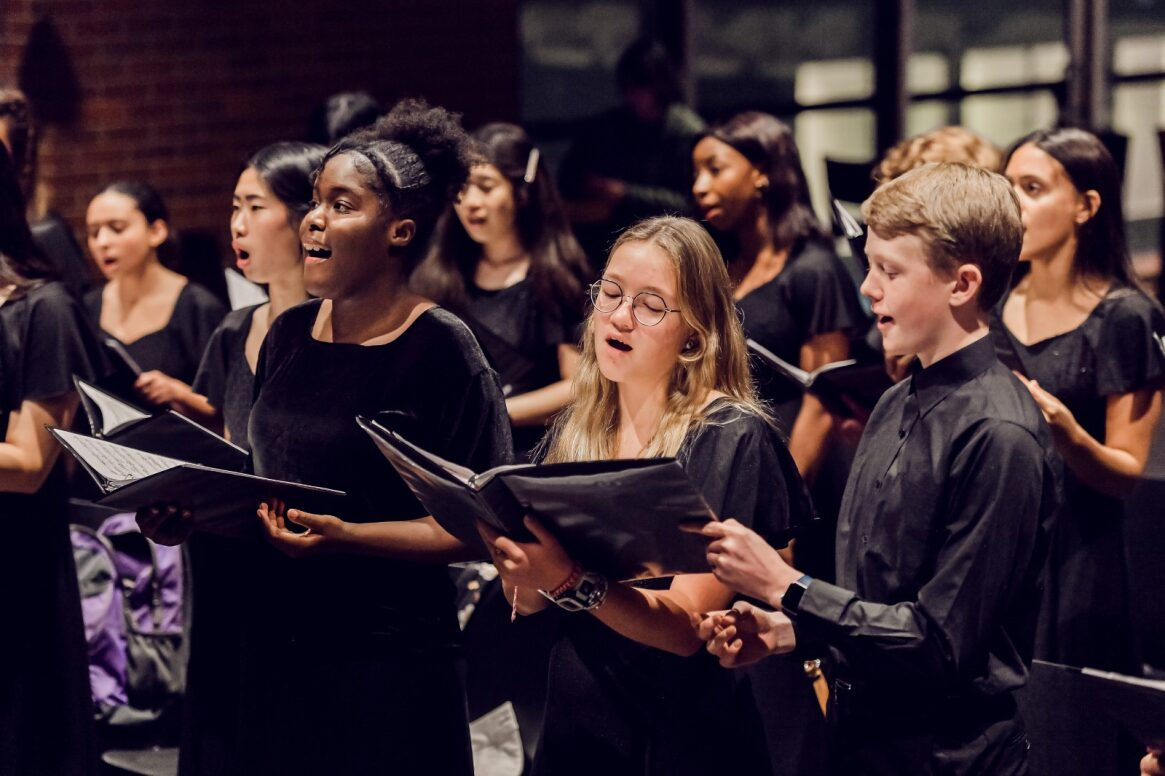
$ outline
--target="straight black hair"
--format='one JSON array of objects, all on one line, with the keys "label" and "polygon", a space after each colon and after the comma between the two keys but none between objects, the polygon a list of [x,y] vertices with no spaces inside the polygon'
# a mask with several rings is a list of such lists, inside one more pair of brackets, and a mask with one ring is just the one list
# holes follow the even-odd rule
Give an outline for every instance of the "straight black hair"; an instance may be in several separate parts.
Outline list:
[{"label": "straight black hair", "polygon": [[292,228],[297,230],[308,210],[312,199],[313,175],[320,166],[327,149],[322,145],[303,142],[280,142],[266,146],[253,154],[247,161],[244,169],[253,168],[264,183],[288,210],[289,222]]},{"label": "straight black hair", "polygon": [[[497,122],[480,127],[472,136],[478,162],[493,165],[511,183],[515,205],[515,224],[521,244],[530,255],[529,277],[533,286],[535,304],[547,314],[556,315],[567,305],[583,305],[583,289],[588,279],[589,270],[585,254],[573,235],[556,186],[534,143],[522,128],[513,124]],[[453,310],[462,309],[467,301],[467,288],[473,277],[482,249],[466,232],[453,208],[449,207],[441,217],[429,253],[413,275],[412,284],[414,290]]]},{"label": "straight black hair", "polygon": [[776,249],[795,251],[796,246],[808,240],[828,242],[828,235],[821,226],[812,207],[808,186],[791,128],[780,120],[766,113],[752,111],[739,114],[712,129],[701,137],[711,137],[728,145],[740,153],[769,179],[768,186],[760,193],[767,211],[773,244]]},{"label": "straight black hair", "polygon": [[1052,157],[1063,167],[1071,182],[1079,192],[1096,191],[1100,199],[1100,206],[1095,215],[1077,228],[1077,250],[1074,259],[1074,271],[1079,275],[1089,275],[1117,280],[1126,285],[1136,285],[1125,234],[1119,171],[1110,153],[1097,136],[1081,128],[1066,127],[1033,132],[1019,139],[1008,151],[1004,167],[1017,149],[1029,143]]}]

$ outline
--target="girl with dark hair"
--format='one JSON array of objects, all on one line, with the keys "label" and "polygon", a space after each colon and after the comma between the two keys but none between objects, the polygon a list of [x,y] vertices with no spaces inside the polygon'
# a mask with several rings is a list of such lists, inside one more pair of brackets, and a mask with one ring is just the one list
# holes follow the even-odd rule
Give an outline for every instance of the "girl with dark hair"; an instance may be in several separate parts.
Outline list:
[{"label": "girl with dark hair", "polygon": [[[865,324],[855,288],[812,210],[808,187],[790,127],[768,114],[748,111],[711,130],[693,146],[694,183],[691,190],[708,224],[728,238],[728,271],[746,335],[785,360],[808,370],[849,357],[851,333]],[[799,538],[793,551],[800,566],[816,576],[833,579],[833,532],[852,453],[833,444],[834,419],[818,399],[790,383],[755,357],[752,362],[760,396],[770,404],[782,428],[789,436],[789,448],[811,490],[819,520],[817,530]],[[825,728],[813,688],[801,665],[786,660],[750,666],[755,682],[775,690],[759,700],[769,736],[774,773],[823,773]]]},{"label": "girl with dark hair", "polygon": [[[767,114],[752,112],[739,115],[710,131],[692,149],[696,176],[691,190],[706,220],[715,229],[733,238],[735,251],[726,258],[747,335],[782,358],[807,370],[849,357],[849,331],[859,324],[860,309],[855,289],[812,210],[808,189],[790,127]],[[819,401],[762,370],[758,376],[762,397],[769,401],[790,437],[790,448],[805,479],[812,482],[828,445],[833,420]]]},{"label": "girl with dark hair", "polygon": [[1063,501],[1049,549],[1048,575],[1036,643],[1036,658],[1135,674],[1141,669],[1133,625],[1124,541],[1122,501],[1145,469],[1154,429],[1160,416],[1165,372],[1165,313],[1135,285],[1124,235],[1118,171],[1108,151],[1095,136],[1081,129],[1065,128],[1035,132],[1018,141],[1007,156],[1006,170],[1020,201],[1024,231],[1021,259],[1029,268],[1001,304],[992,328],[1001,353],[1011,356],[1051,427],[1056,444],[1066,464]]},{"label": "girl with dark hair", "polygon": [[[306,300],[299,226],[311,202],[313,175],[327,150],[322,146],[297,141],[269,145],[250,157],[234,188],[230,226],[237,265],[250,280],[266,285],[270,301],[230,312],[211,336],[192,388],[180,387],[173,403],[186,413],[220,429],[231,440],[248,449],[248,427],[259,349],[273,321],[284,311]],[[188,676],[182,707],[181,774],[220,774],[234,758],[243,721],[230,712],[240,680],[238,654],[247,605],[240,593],[247,583],[252,553],[245,543],[208,534],[189,536],[193,595]],[[189,525],[177,525],[168,535],[147,524],[151,537],[171,544],[187,538]]]},{"label": "girl with dark hair", "polygon": [[210,337],[192,386],[174,385],[170,406],[224,432],[228,438],[247,449],[247,427],[252,396],[254,372],[260,347],[273,320],[286,310],[308,299],[303,283],[303,257],[298,231],[311,199],[312,177],[326,150],[323,146],[299,142],[284,142],[266,146],[251,157],[239,177],[233,195],[230,228],[237,266],[250,281],[266,286],[270,301],[230,312]]},{"label": "girl with dark hair", "polygon": [[226,307],[210,292],[163,265],[158,254],[170,243],[169,214],[157,190],[141,181],[119,181],[106,186],[90,202],[86,216],[89,251],[108,283],[85,294],[84,302],[93,323],[119,343],[143,371],[131,380],[130,367],[118,359],[127,388],[154,406],[179,406],[193,379],[209,337],[226,313]]},{"label": "girl with dark hair", "polygon": [[573,236],[554,185],[536,147],[520,127],[496,122],[483,127],[474,134],[481,160],[470,169],[468,181],[454,207],[441,217],[432,247],[412,278],[413,289],[460,315],[478,337],[502,381],[518,458],[524,459],[541,438],[547,421],[566,404],[578,359],[577,327],[582,317],[587,270],[585,256]]},{"label": "girl with dark hair", "polygon": [[[387,768],[402,773],[470,774],[472,770],[463,688],[456,661],[458,630],[446,563],[467,557],[465,547],[437,526],[354,421],[358,414],[376,419],[425,448],[479,471],[509,460],[510,439],[500,387],[470,331],[455,316],[407,289],[406,280],[420,259],[438,219],[462,187],[469,167],[468,138],[450,112],[411,100],[402,102],[371,128],[348,136],[326,153],[314,183],[314,201],[299,230],[305,253],[304,287],[317,298],[290,309],[273,322],[258,359],[249,435],[256,474],[345,490],[347,510],[339,517],[261,508],[267,540],[290,558],[269,551],[251,553],[259,602],[246,616],[236,710],[248,729],[232,772],[252,774],[382,773]],[[306,525],[307,533],[292,533],[290,523]],[[148,509],[144,521],[160,519]]]},{"label": "girl with dark hair", "polygon": [[96,774],[98,764],[80,599],[68,533],[65,477],[57,460],[60,448],[45,427],[69,427],[78,403],[71,379],[74,374],[93,380],[100,350],[78,305],[62,284],[49,279],[42,264],[33,256],[17,174],[6,153],[0,151],[0,513],[5,537],[0,546],[0,586],[11,592],[0,601],[0,620],[8,624],[0,646],[0,774]]}]

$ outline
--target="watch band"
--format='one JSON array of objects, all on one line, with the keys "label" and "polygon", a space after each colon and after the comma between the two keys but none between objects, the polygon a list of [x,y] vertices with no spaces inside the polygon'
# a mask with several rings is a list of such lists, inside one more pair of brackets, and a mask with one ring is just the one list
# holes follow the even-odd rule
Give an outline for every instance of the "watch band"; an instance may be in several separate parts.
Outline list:
[{"label": "watch band", "polygon": [[813,579],[810,575],[802,575],[789,586],[781,599],[781,607],[788,614],[796,614],[799,610],[800,603],[803,596]]},{"label": "watch band", "polygon": [[545,591],[539,590],[542,595],[564,610],[571,611],[591,610],[600,607],[605,600],[608,589],[608,583],[605,577],[592,572],[580,572],[574,578],[574,582],[565,590],[560,593],[556,590],[557,596]]}]

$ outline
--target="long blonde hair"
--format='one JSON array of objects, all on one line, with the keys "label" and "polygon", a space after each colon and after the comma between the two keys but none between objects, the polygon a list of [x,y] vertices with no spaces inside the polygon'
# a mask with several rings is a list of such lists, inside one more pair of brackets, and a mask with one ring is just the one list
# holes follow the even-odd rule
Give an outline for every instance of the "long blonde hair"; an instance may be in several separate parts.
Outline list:
[{"label": "long blonde hair", "polygon": [[[691,331],[689,343],[679,355],[669,381],[668,398],[658,427],[639,455],[643,457],[675,456],[688,433],[702,421],[702,409],[710,391],[721,391],[732,401],[767,418],[767,413],[758,402],[749,371],[744,334],[737,315],[725,262],[718,248],[703,227],[688,218],[660,217],[642,221],[625,230],[612,247],[611,256],[624,244],[640,242],[654,244],[670,257],[676,273],[679,314]],[[595,310],[590,311],[584,330],[580,365],[573,384],[573,400],[556,420],[545,459],[551,462],[611,459],[618,449],[619,410],[617,385],[604,377],[598,367],[593,333]]]}]

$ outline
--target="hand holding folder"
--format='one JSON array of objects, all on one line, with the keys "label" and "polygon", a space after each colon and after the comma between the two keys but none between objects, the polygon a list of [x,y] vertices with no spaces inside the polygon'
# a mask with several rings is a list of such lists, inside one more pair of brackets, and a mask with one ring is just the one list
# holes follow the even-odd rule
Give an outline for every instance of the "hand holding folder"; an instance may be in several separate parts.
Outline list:
[{"label": "hand holding folder", "polygon": [[262,501],[278,498],[321,512],[343,511],[345,494],[341,491],[256,476],[207,466],[140,450],[56,428],[49,430],[68,452],[73,455],[90,475],[104,495],[97,500],[98,504],[136,512],[157,504],[172,504],[191,512],[195,529],[230,536],[253,535],[257,526],[254,510]]},{"label": "hand holding folder", "polygon": [[576,562],[613,580],[709,570],[705,554],[706,541],[698,534],[682,530],[684,525],[698,526],[716,519],[700,493],[674,459],[619,460],[561,464],[501,466],[479,474],[427,452],[375,422],[361,418],[357,420],[421,502],[443,528],[469,546],[485,549],[477,530],[478,519],[499,533],[527,543],[533,539],[523,520],[533,514]]},{"label": "hand holding folder", "polygon": [[247,466],[248,454],[245,450],[184,416],[171,410],[154,413],[147,412],[81,378],[74,376],[74,383],[93,436],[144,452],[170,457],[180,457],[185,461],[233,471],[241,471]]}]

